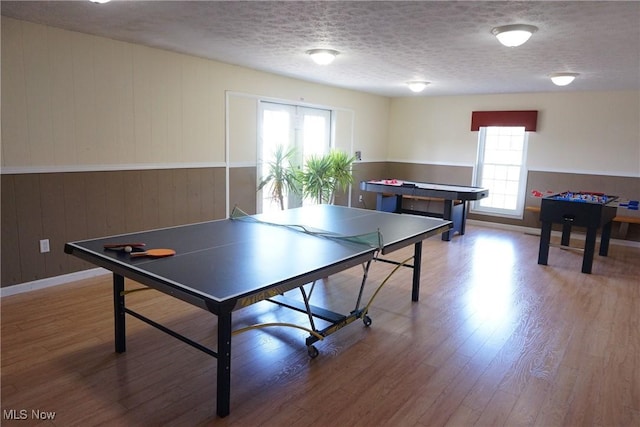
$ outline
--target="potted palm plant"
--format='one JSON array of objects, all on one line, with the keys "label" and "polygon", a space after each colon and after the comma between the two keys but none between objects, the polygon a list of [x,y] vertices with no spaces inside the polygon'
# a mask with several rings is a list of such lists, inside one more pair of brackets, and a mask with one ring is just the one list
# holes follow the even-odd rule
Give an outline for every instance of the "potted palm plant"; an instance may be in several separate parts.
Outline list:
[{"label": "potted palm plant", "polygon": [[295,153],[295,148],[286,149],[283,145],[277,145],[273,154],[273,160],[268,163],[267,174],[263,177],[258,186],[258,191],[269,185],[270,197],[279,203],[281,210],[284,210],[284,197],[288,194],[300,194],[297,170],[292,165],[291,160]]},{"label": "potted palm plant", "polygon": [[318,204],[327,203],[330,199],[331,194],[332,178],[331,171],[332,167],[330,159],[327,155],[320,156],[316,155],[311,155],[305,162],[304,169],[299,172],[299,180],[302,186],[303,196],[311,199]]},{"label": "potted palm plant", "polygon": [[332,163],[332,172],[333,180],[331,190],[330,203],[334,203],[337,190],[338,191],[346,191],[353,182],[353,177],[352,166],[355,160],[355,156],[349,156],[346,152],[338,150],[332,150],[329,154],[331,165]]},{"label": "potted palm plant", "polygon": [[334,202],[336,191],[345,191],[353,181],[352,168],[355,157],[349,157],[345,152],[337,150],[333,150],[329,153],[322,156],[311,155],[305,163],[304,170],[300,171],[299,176],[299,180],[302,185],[303,195],[312,199],[318,204]]}]

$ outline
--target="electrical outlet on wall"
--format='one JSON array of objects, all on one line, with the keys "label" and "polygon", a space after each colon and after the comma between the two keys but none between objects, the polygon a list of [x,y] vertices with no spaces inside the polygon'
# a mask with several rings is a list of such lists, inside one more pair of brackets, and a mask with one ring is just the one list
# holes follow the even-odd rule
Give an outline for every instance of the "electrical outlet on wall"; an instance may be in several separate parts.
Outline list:
[{"label": "electrical outlet on wall", "polygon": [[363,201],[363,196],[361,193],[359,196],[358,202],[359,200],[359,203],[362,203]]},{"label": "electrical outlet on wall", "polygon": [[49,239],[44,239],[39,241],[40,249],[40,253],[46,253],[50,252],[50,250]]}]

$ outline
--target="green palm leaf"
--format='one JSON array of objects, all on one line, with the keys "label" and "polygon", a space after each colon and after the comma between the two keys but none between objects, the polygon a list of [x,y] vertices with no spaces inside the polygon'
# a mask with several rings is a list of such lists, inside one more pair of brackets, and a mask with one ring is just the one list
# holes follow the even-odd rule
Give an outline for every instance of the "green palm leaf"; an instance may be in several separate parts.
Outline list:
[{"label": "green palm leaf", "polygon": [[263,177],[258,186],[258,192],[268,185],[270,197],[278,202],[282,210],[284,210],[284,197],[288,194],[300,194],[300,187],[297,170],[292,166],[291,159],[295,153],[295,148],[286,149],[283,145],[277,145],[273,154],[273,160],[268,163],[267,174]]}]

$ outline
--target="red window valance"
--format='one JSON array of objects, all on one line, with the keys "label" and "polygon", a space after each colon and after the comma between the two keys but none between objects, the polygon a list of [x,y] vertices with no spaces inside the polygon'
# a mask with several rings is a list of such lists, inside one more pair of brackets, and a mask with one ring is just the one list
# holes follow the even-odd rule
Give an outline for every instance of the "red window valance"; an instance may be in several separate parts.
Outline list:
[{"label": "red window valance", "polygon": [[472,112],[471,131],[478,131],[480,127],[497,126],[524,126],[526,131],[536,131],[538,110],[526,110],[524,111],[476,111]]}]

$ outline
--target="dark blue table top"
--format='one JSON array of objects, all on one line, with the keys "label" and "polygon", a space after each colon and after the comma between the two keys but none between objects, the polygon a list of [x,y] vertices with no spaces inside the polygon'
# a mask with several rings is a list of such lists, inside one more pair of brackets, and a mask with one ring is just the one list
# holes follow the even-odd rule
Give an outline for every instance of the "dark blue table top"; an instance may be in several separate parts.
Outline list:
[{"label": "dark blue table top", "polygon": [[[226,219],[69,243],[65,247],[65,251],[116,273],[169,293],[186,300],[199,300],[210,309],[217,304],[235,305],[242,298],[241,306],[269,297],[275,292],[287,290],[361,263],[373,257],[378,249],[366,244],[302,232],[298,227],[284,227],[270,224],[302,225],[313,231],[335,233],[341,236],[349,236],[380,231],[382,238],[381,252],[386,253],[422,240],[428,236],[448,230],[451,222],[439,219],[328,205],[317,205],[239,219]],[[176,255],[164,258],[131,258],[128,253],[105,250],[104,243],[144,242],[147,248],[168,248],[176,250]]]}]

